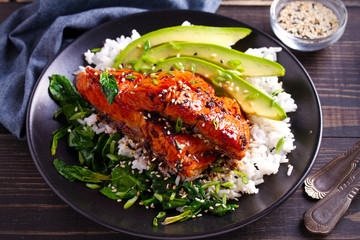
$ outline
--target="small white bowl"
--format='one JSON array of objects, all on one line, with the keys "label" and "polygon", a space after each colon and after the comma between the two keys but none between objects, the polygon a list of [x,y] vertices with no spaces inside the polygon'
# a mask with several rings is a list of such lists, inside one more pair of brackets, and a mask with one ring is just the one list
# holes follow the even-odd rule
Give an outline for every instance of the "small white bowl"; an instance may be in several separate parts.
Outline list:
[{"label": "small white bowl", "polygon": [[[345,6],[343,2],[339,0],[274,0],[270,8],[270,20],[272,29],[275,35],[286,45],[291,48],[295,50],[302,51],[316,51],[328,46],[335,42],[342,36],[346,26],[348,17],[347,11]],[[293,34],[282,28],[278,21],[278,17],[281,10],[288,4],[295,1],[299,1],[308,2],[308,1],[320,3],[332,10],[338,19],[338,27],[335,32],[328,36],[320,38],[311,39],[298,37]]]}]

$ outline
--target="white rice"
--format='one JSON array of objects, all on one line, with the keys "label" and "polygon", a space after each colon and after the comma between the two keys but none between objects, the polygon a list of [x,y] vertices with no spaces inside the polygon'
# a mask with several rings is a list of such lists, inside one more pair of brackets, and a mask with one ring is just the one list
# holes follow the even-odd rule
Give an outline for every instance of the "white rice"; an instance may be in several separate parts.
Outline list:
[{"label": "white rice", "polygon": [[[290,119],[288,118],[283,121],[276,121],[252,115],[247,115],[248,119],[252,126],[250,132],[251,137],[248,150],[246,156],[240,161],[236,161],[237,169],[225,173],[220,173],[213,180],[218,180],[222,183],[229,182],[234,183],[233,187],[227,189],[223,188],[219,190],[218,195],[221,196],[225,193],[229,199],[236,199],[244,193],[251,194],[256,194],[259,190],[256,186],[264,182],[264,176],[277,173],[281,164],[288,163],[288,173],[289,177],[294,170],[287,157],[288,153],[295,149],[294,142],[294,136],[291,131],[290,127]],[[94,53],[89,50],[84,54],[86,61],[96,69],[101,70],[113,67],[115,57],[122,50],[132,41],[140,37],[136,30],[133,30],[131,37],[126,37],[122,36],[114,40],[106,39],[105,43],[99,52]],[[148,168],[148,161],[145,150],[138,147],[126,136],[119,141],[119,154],[135,157],[132,167],[141,171]],[[260,90],[269,95],[276,90],[282,89],[282,84],[277,77],[250,77],[244,79]],[[275,61],[277,60],[276,53],[281,51],[281,48],[275,47],[265,48],[249,49],[245,53]],[[296,111],[297,106],[289,93],[281,92],[273,99],[287,112],[292,112]],[[96,115],[91,115],[83,121],[93,128],[96,133],[106,132],[110,133],[114,133],[115,129],[107,128],[100,122],[96,121]],[[275,149],[277,144],[281,138],[284,138],[284,144],[277,154]],[[242,177],[237,174],[236,171],[243,173],[249,181],[246,185],[243,181]],[[215,191],[215,186],[211,186],[207,191]],[[176,182],[179,183],[183,178],[177,177]],[[80,67],[80,71],[84,71],[85,67]],[[187,21],[184,25],[191,25]],[[161,170],[166,171],[166,169]]]}]

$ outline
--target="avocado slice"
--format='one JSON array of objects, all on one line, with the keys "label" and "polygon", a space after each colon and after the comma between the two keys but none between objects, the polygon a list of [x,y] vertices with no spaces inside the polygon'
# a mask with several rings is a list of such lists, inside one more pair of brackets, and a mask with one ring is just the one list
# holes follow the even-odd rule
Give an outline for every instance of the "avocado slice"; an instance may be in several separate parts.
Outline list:
[{"label": "avocado slice", "polygon": [[176,43],[168,43],[150,49],[140,57],[134,66],[134,70],[137,71],[144,69],[149,69],[154,61],[154,59],[165,59],[177,56],[187,56],[202,59],[220,66],[221,68],[236,70],[240,76],[249,77],[278,76],[284,76],[285,70],[279,63],[266,59],[246,54],[236,50],[217,45],[204,43],[178,42]]},{"label": "avocado slice", "polygon": [[177,26],[160,29],[146,34],[130,43],[118,56],[113,67],[118,69],[122,63],[124,68],[129,68],[129,62],[136,60],[146,51],[150,48],[167,42],[176,41],[199,42],[210,43],[228,47],[234,44],[239,40],[250,34],[251,30],[247,28],[233,27],[220,27],[200,26],[195,25],[191,26]]},{"label": "avocado slice", "polygon": [[257,89],[247,82],[238,76],[216,65],[200,59],[189,57],[176,57],[172,58],[169,58],[159,62],[153,70],[152,72],[174,70],[188,70],[200,75],[209,80],[216,86],[221,87],[225,92],[238,101],[245,113],[251,114],[275,120],[284,120],[287,116],[284,110],[269,96]]}]

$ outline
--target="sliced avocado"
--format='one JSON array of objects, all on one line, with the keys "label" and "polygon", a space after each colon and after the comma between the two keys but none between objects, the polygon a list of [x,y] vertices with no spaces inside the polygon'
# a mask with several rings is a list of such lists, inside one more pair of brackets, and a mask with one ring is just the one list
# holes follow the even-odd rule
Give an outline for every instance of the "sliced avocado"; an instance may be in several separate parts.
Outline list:
[{"label": "sliced avocado", "polygon": [[164,28],[148,33],[129,44],[118,56],[114,65],[115,69],[119,68],[120,64],[123,64],[125,68],[129,68],[128,63],[139,58],[140,55],[150,48],[167,42],[176,41],[199,42],[210,43],[228,47],[234,44],[239,40],[250,34],[251,30],[247,28],[233,27],[221,27],[199,26],[179,26]]},{"label": "sliced avocado", "polygon": [[165,59],[177,56],[185,56],[199,58],[215,64],[226,69],[236,70],[237,74],[241,76],[248,77],[277,76],[284,76],[285,70],[279,63],[266,59],[246,54],[236,50],[217,45],[204,43],[177,42],[179,43],[168,43],[150,49],[140,57],[134,66],[134,70],[136,71],[144,69],[149,69],[154,61],[154,59]]},{"label": "sliced avocado", "polygon": [[200,75],[209,80],[214,84],[221,87],[225,92],[238,101],[244,112],[255,115],[275,120],[284,120],[287,116],[284,110],[269,96],[260,91],[238,76],[214,64],[196,58],[188,57],[175,57],[166,59],[158,63],[153,71],[154,72],[158,71],[177,70],[188,70]]}]

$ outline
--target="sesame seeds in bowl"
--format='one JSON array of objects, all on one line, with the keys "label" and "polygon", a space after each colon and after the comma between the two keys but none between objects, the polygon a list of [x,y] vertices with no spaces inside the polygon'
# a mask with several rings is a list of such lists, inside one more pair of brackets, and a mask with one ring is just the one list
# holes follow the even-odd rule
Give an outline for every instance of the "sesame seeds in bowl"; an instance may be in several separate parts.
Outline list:
[{"label": "sesame seeds in bowl", "polygon": [[270,14],[271,26],[276,36],[285,44],[292,49],[302,51],[316,51],[328,46],[337,41],[343,35],[347,21],[347,11],[345,5],[339,0],[274,0],[270,9]]}]

